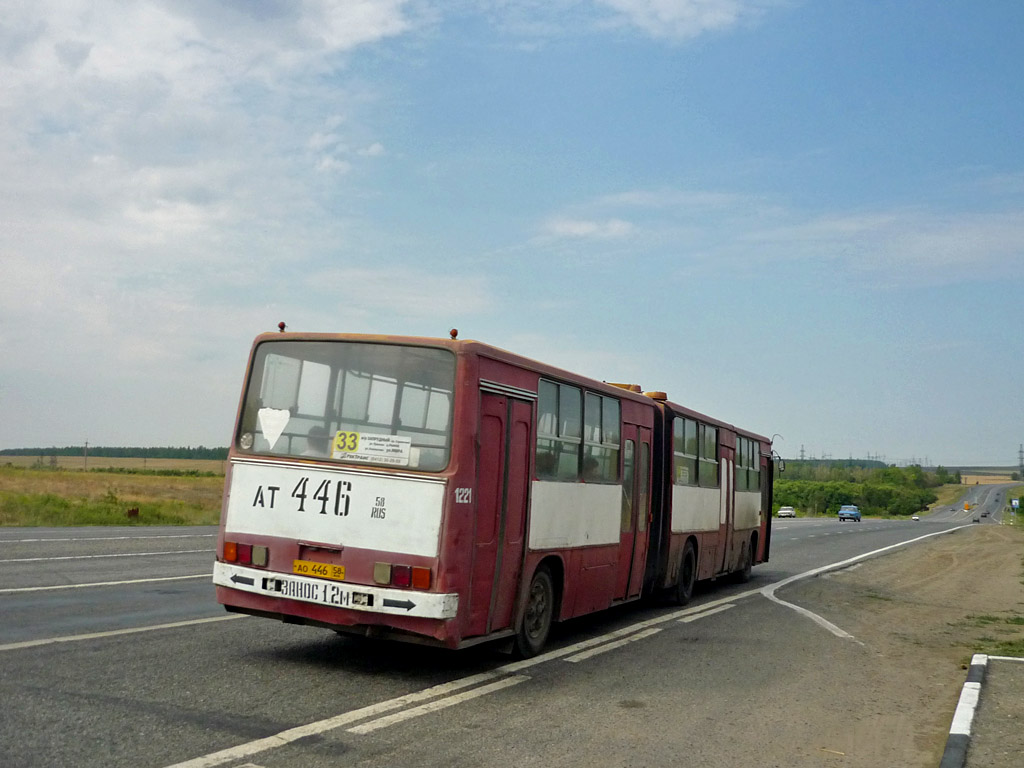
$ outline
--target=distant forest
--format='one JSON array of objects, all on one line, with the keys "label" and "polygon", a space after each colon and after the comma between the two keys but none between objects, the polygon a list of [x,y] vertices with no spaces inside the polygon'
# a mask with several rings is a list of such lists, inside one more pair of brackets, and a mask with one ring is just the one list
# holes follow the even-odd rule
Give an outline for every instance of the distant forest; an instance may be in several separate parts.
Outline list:
[{"label": "distant forest", "polygon": [[[89,446],[87,452],[89,456],[111,458],[181,459],[226,461],[228,451],[227,447],[209,448],[204,446],[188,447],[117,447]],[[0,455],[15,456],[83,456],[86,452],[86,446],[70,446],[66,447],[0,449]]]}]

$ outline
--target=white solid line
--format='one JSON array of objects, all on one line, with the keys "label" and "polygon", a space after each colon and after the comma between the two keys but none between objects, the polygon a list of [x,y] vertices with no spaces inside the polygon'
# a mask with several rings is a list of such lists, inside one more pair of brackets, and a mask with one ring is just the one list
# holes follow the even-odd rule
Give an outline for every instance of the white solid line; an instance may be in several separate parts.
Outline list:
[{"label": "white solid line", "polygon": [[348,729],[349,733],[364,734],[377,730],[423,715],[457,705],[465,701],[495,692],[530,679],[527,675],[511,676],[466,692],[427,703],[414,708],[383,717]]},{"label": "white solid line", "polygon": [[647,637],[660,632],[662,628],[654,627],[631,635],[613,642],[602,645],[566,658],[566,662],[576,663]]},{"label": "white solid line", "polygon": [[0,646],[0,652],[41,646],[53,644],[111,637],[167,629],[245,618],[247,616],[236,614],[230,615],[182,621],[163,624],[100,632],[77,635],[57,637],[12,643]]},{"label": "white solid line", "polygon": [[772,601],[784,606],[792,609],[798,613],[807,617],[841,639],[846,639],[855,640],[854,636],[820,616],[803,607],[782,600],[774,595],[774,593],[766,591],[764,596]]},{"label": "white solid line", "polygon": [[38,538],[16,539],[0,539],[0,544],[23,543],[73,542],[86,541],[110,541],[156,539],[198,538],[203,537],[213,537],[217,534],[181,534],[137,536],[95,537]]},{"label": "white solid line", "polygon": [[491,672],[482,673],[345,713],[327,719],[290,729],[266,738],[255,740],[167,767],[172,768],[211,768],[269,750],[308,736],[320,734],[344,725],[398,709],[409,704],[444,695],[450,692],[506,676],[551,660],[572,654],[577,651],[607,642],[611,639],[629,635],[651,626],[674,620],[689,614],[703,612],[718,605],[758,594],[761,589],[752,589],[701,606],[683,609],[587,640],[528,659],[503,665]]},{"label": "white solid line", "polygon": [[209,768],[288,744],[305,737],[321,734],[347,724],[400,708],[407,705],[446,694],[500,677],[497,672],[485,672],[395,698],[359,709],[343,713],[333,717],[285,730],[277,734],[172,765],[166,768]]},{"label": "white solid line", "polygon": [[789,607],[811,619],[837,636],[846,639],[855,639],[854,637],[822,617],[808,610],[777,598],[774,593],[780,588],[800,580],[826,572],[839,569],[867,559],[873,556],[935,536],[948,534],[970,526],[961,526],[954,528],[923,535],[906,541],[900,542],[835,563],[819,567],[803,573],[795,575],[769,585],[761,589],[761,593],[770,600],[779,604]]},{"label": "white solid line", "polygon": [[980,683],[969,682],[964,684],[949,733],[953,735],[970,735],[974,713],[979,701],[981,687]]},{"label": "white solid line", "polygon": [[10,559],[1,559],[0,563],[45,562],[90,559],[168,555],[215,552],[211,549],[197,549],[195,550],[163,551],[159,552],[127,553],[69,556],[41,557]]},{"label": "white solid line", "polygon": [[729,609],[735,607],[735,605],[731,603],[722,605],[710,610],[679,619],[679,623],[687,623],[702,619]]},{"label": "white solid line", "polygon": [[662,616],[640,622],[618,630],[565,647],[542,654],[532,658],[503,665],[497,671],[511,674],[533,666],[576,653],[581,650],[605,643],[612,639],[629,635],[647,628],[675,620],[685,616],[706,611],[720,605],[755,595],[761,592],[761,588],[755,588],[697,606],[674,611]]},{"label": "white solid line", "polygon": [[50,586],[15,588],[8,588],[0,589],[0,594],[4,594],[58,590],[95,587],[122,585],[203,578],[212,578],[211,573],[184,576],[162,577],[116,581],[86,583]]}]

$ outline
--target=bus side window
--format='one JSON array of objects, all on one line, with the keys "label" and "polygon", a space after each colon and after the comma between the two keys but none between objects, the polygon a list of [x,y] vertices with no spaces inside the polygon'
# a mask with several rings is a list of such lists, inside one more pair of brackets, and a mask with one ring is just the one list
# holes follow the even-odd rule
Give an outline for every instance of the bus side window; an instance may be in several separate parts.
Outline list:
[{"label": "bus side window", "polygon": [[634,456],[635,442],[628,438],[625,442],[623,458],[622,499],[621,524],[621,532],[628,532],[632,530],[632,512],[634,481]]}]

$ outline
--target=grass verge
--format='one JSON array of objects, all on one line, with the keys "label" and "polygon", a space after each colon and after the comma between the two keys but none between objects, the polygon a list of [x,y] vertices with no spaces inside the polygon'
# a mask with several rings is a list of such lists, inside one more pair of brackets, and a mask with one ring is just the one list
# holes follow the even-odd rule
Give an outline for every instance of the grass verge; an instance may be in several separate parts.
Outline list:
[{"label": "grass verge", "polygon": [[0,467],[0,526],[154,525],[212,525],[218,522],[224,479],[216,476],[141,475],[100,472],[83,472]]}]

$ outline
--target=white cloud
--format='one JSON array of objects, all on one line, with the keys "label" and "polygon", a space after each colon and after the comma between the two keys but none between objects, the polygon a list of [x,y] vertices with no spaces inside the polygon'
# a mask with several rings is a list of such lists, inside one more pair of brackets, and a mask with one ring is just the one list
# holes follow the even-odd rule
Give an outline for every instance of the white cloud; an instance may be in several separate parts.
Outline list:
[{"label": "white cloud", "polygon": [[624,220],[615,218],[601,221],[556,217],[545,222],[543,229],[545,234],[559,238],[578,238],[603,240],[618,239],[628,236],[633,230],[633,225]]},{"label": "white cloud", "polygon": [[705,32],[723,29],[734,25],[744,16],[756,12],[757,5],[743,0],[598,0],[599,4],[609,7],[620,14],[631,23],[654,37],[691,38]]},{"label": "white cloud", "polygon": [[[610,29],[635,29],[652,38],[671,40],[687,40],[709,32],[722,31],[756,19],[769,8],[791,3],[793,0],[515,0],[470,0],[459,4],[460,11],[482,13],[491,25],[499,27],[512,37],[519,38],[518,49],[528,51],[539,49],[544,41],[577,34],[600,34]],[[453,0],[444,7],[455,5]]]},{"label": "white cloud", "polygon": [[811,217],[780,228],[754,229],[744,234],[744,240],[752,244],[763,244],[778,254],[788,253],[790,258],[832,258],[851,272],[867,275],[873,280],[887,285],[918,282],[944,284],[1024,274],[1024,209],[990,213],[961,212],[949,214],[920,209],[896,210]]},{"label": "white cloud", "polygon": [[545,220],[541,228],[549,244],[575,239],[589,241],[588,258],[592,260],[622,256],[616,241],[626,237],[637,258],[658,259],[675,268],[720,272],[727,265],[772,265],[829,261],[849,277],[863,279],[878,287],[911,283],[952,284],[959,281],[1024,275],[1024,207],[1014,195],[1002,203],[1002,210],[982,213],[960,211],[949,213],[924,207],[832,212],[827,214],[801,210],[770,199],[716,191],[661,188],[656,190],[629,190],[580,203]]}]

